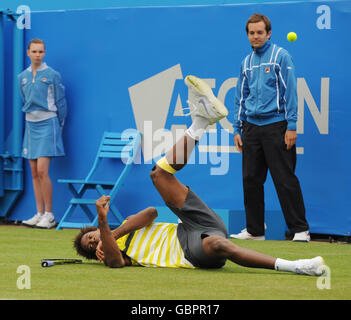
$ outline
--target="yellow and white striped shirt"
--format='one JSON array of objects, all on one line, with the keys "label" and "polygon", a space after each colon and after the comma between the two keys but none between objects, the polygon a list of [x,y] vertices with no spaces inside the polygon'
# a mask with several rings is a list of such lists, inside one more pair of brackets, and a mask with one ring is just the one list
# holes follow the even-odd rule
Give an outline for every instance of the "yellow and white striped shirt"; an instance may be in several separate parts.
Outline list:
[{"label": "yellow and white striped shirt", "polygon": [[132,238],[128,239],[130,233],[117,240],[117,244],[121,251],[126,250],[126,243],[130,242],[125,254],[132,259],[132,265],[140,265],[148,267],[161,267],[184,268],[195,268],[185,257],[177,236],[177,224],[171,223],[151,223],[150,225],[140,229],[131,234]]}]

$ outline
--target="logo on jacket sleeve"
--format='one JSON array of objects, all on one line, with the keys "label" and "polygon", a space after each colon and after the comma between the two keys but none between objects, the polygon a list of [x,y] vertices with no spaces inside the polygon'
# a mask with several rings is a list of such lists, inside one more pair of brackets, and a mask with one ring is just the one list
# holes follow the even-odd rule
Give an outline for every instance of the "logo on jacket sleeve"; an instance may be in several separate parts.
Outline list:
[{"label": "logo on jacket sleeve", "polygon": [[265,73],[269,73],[270,71],[270,67],[266,67],[264,71]]}]

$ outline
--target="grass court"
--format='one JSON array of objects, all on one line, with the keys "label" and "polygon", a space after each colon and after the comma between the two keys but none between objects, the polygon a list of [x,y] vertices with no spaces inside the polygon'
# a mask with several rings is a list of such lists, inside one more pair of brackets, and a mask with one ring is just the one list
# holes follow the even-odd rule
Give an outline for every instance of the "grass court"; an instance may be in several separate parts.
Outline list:
[{"label": "grass court", "polygon": [[[20,226],[0,225],[1,256],[0,263],[0,299],[35,300],[351,300],[351,281],[349,263],[351,259],[350,245],[346,244],[322,242],[296,243],[289,241],[255,241],[233,240],[236,244],[277,257],[288,259],[310,258],[321,255],[330,269],[330,289],[319,289],[317,285],[318,277],[304,276],[271,270],[245,268],[228,261],[222,269],[199,269],[195,270],[162,268],[126,267],[119,269],[111,269],[98,262],[84,259],[82,264],[60,265],[47,268],[41,267],[41,259],[46,258],[80,258],[73,249],[72,242],[78,230],[66,229],[58,231],[54,229],[50,230],[33,229]],[[18,289],[18,283],[25,272],[17,272],[20,265],[28,266],[30,271],[30,288]],[[326,284],[325,278],[322,283]]]}]

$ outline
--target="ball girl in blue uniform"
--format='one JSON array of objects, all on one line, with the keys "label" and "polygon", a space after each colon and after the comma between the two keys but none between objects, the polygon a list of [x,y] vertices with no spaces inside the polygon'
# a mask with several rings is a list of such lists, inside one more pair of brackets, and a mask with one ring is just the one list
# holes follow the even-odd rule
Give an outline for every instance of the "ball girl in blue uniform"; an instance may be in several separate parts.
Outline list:
[{"label": "ball girl in blue uniform", "polygon": [[48,228],[53,228],[56,224],[52,208],[52,185],[49,173],[49,169],[51,158],[65,155],[61,134],[65,119],[67,110],[64,87],[61,82],[61,77],[59,73],[51,68],[43,61],[45,54],[45,45],[43,41],[39,39],[32,39],[28,46],[27,54],[31,61],[31,65],[18,76],[20,89],[24,104],[22,110],[25,114],[25,132],[23,142],[23,157],[29,160],[32,176],[37,212],[32,218],[22,221],[23,224],[31,227]]}]

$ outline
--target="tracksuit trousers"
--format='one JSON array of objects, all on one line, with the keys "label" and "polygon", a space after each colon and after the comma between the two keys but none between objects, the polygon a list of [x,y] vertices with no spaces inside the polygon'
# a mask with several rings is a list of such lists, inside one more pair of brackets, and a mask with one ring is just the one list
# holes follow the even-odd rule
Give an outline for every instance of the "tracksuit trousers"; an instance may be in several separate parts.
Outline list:
[{"label": "tracksuit trousers", "polygon": [[305,209],[303,197],[298,178],[295,176],[296,156],[296,145],[287,151],[284,138],[287,126],[287,121],[283,121],[275,123],[263,126],[259,126],[246,122],[243,123],[242,133],[243,151],[243,182],[244,200],[246,216],[246,227],[248,232],[254,236],[260,236],[264,235],[264,213],[265,209],[264,196],[264,184],[266,180],[268,169],[269,169],[277,192],[283,214],[287,225],[292,233],[306,231],[310,228],[305,217]]}]

